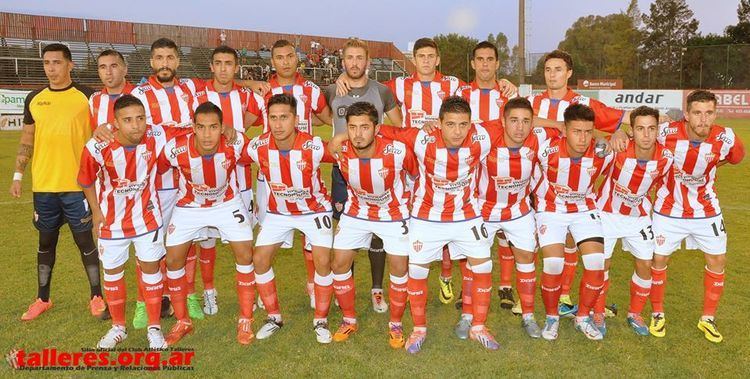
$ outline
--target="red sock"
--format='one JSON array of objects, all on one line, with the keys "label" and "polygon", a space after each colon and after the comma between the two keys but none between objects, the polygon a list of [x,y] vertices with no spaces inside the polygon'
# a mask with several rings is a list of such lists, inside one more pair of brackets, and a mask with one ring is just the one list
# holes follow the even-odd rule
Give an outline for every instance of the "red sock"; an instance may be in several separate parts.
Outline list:
[{"label": "red sock", "polygon": [[314,283],[315,269],[312,253],[312,251],[304,249],[304,245],[306,244],[306,239],[304,234],[302,239],[303,249],[303,256],[305,261],[305,265],[307,273],[307,283],[310,284]]},{"label": "red sock", "polygon": [[[407,292],[407,276],[400,278],[391,275],[390,278],[389,292],[390,308],[390,322],[401,322],[405,309],[408,295]],[[401,281],[401,283],[395,283],[395,281]]]},{"label": "red sock", "polygon": [[331,272],[326,276],[321,276],[316,273],[314,280],[315,302],[314,319],[323,319],[327,318],[330,306],[331,298],[334,290],[333,287],[333,276]]},{"label": "red sock", "polygon": [[561,286],[562,274],[556,275],[545,273],[543,271],[542,277],[541,290],[541,294],[545,307],[546,315],[555,316],[559,315],[558,310],[558,304],[561,292]]},{"label": "red sock", "polygon": [[718,305],[724,289],[724,285],[725,273],[715,273],[705,268],[704,277],[704,293],[703,312],[703,316],[715,316]]},{"label": "red sock", "polygon": [[510,288],[512,285],[512,273],[514,270],[515,262],[513,254],[511,248],[508,246],[498,245],[498,257],[500,268],[500,279],[499,286],[501,287]]},{"label": "red sock", "polygon": [[104,292],[106,300],[112,320],[112,325],[119,325],[124,327],[126,324],[125,310],[126,302],[126,287],[123,272],[119,278],[111,281],[106,279],[111,275],[105,275],[104,282]]},{"label": "red sock", "polygon": [[646,302],[649,298],[651,289],[651,287],[643,287],[636,283],[635,280],[636,274],[634,273],[630,283],[630,296],[629,313],[640,314],[645,306]]},{"label": "red sock", "polygon": [[187,311],[186,303],[187,289],[187,280],[183,269],[177,278],[170,278],[169,276],[170,272],[168,272],[168,277],[167,282],[171,303],[173,307],[175,320],[190,321]]},{"label": "red sock", "polygon": [[606,305],[606,300],[608,292],[610,282],[608,276],[608,271],[605,271],[603,275],[603,285],[601,290],[596,301],[594,308],[594,313],[604,314]]},{"label": "red sock", "polygon": [[280,317],[280,313],[277,290],[275,283],[275,277],[272,269],[263,274],[256,274],[255,276],[257,291],[266,309],[266,313],[270,316],[276,316]]},{"label": "red sock", "polygon": [[195,247],[195,244],[191,244],[187,254],[185,266],[186,282],[186,294],[191,294],[195,293],[195,279],[196,267],[197,255]]},{"label": "red sock", "polygon": [[652,285],[650,293],[650,299],[652,306],[652,312],[657,313],[664,313],[664,306],[665,290],[667,279],[667,268],[659,270],[652,267],[651,269],[652,281]]},{"label": "red sock", "polygon": [[151,284],[143,282],[143,289],[145,300],[146,310],[149,326],[160,324],[160,318],[162,298],[164,290],[164,282],[163,277],[160,272],[158,274],[160,279],[157,283]]},{"label": "red sock", "polygon": [[459,266],[462,276],[462,314],[472,315],[473,313],[472,297],[473,275],[471,271],[467,266],[467,259],[463,259],[459,261]]},{"label": "red sock", "polygon": [[255,286],[256,286],[255,279],[255,274],[252,270],[252,266],[250,266],[250,272],[246,273],[238,271],[236,273],[236,287],[238,298],[240,314],[240,318],[243,319],[252,320],[253,316],[253,307],[255,300],[256,293]]},{"label": "red sock", "polygon": [[562,274],[561,291],[561,295],[569,295],[572,284],[575,278],[576,268],[578,260],[577,250],[571,249],[572,253],[567,252],[567,246],[565,251],[564,258],[565,262]]},{"label": "red sock", "polygon": [[347,273],[339,275],[334,275],[333,285],[334,293],[342,312],[344,318],[356,319],[355,302],[355,285],[353,276],[351,271],[347,272]]},{"label": "red sock", "polygon": [[492,279],[491,272],[483,273],[479,273],[473,272],[472,291],[473,308],[472,306],[473,315],[472,326],[480,326],[486,323],[488,312],[489,312],[492,289]]},{"label": "red sock", "polygon": [[144,302],[144,292],[143,288],[144,284],[142,280],[142,271],[140,267],[140,265],[136,259],[135,272],[137,287],[137,301],[140,302]]},{"label": "red sock", "polygon": [[214,269],[216,257],[216,250],[215,246],[210,248],[205,248],[201,247],[199,262],[200,264],[200,269],[204,290],[214,289]]},{"label": "red sock", "polygon": [[519,301],[521,302],[522,314],[534,313],[534,299],[536,287],[536,272],[523,272],[516,270],[516,286],[519,296]]},{"label": "red sock", "polygon": [[408,293],[408,298],[410,305],[410,309],[413,321],[414,327],[426,327],[426,318],[427,288],[427,279],[415,279],[410,276],[407,283]]},{"label": "red sock", "polygon": [[452,277],[452,263],[447,245],[443,247],[443,252],[441,266],[441,278],[448,279]]},{"label": "red sock", "polygon": [[595,305],[604,284],[604,270],[592,270],[584,269],[579,290],[579,306],[577,316],[581,317],[588,316],[590,311]]}]

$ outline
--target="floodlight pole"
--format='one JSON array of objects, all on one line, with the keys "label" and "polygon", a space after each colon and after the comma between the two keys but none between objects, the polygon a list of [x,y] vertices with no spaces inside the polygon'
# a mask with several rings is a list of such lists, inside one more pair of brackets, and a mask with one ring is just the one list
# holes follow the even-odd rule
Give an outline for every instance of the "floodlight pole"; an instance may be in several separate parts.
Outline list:
[{"label": "floodlight pole", "polygon": [[519,30],[519,40],[518,44],[519,48],[519,63],[518,61],[519,69],[519,84],[523,84],[525,81],[525,20],[525,0],[519,0],[519,20],[518,24]]}]

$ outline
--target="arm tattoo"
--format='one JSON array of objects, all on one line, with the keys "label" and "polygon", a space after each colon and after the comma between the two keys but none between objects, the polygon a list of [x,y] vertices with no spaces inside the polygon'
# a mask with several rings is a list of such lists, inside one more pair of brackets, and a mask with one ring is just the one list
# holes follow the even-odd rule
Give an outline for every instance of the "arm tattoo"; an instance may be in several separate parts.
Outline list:
[{"label": "arm tattoo", "polygon": [[21,172],[21,173],[25,172],[25,169],[28,163],[31,159],[33,154],[33,145],[24,143],[21,143],[19,146],[18,153],[16,159],[16,172]]}]

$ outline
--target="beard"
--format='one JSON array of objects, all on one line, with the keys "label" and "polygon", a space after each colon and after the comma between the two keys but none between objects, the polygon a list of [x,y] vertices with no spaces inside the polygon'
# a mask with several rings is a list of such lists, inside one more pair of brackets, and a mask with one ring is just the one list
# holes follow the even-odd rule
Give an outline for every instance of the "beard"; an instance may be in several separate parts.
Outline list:
[{"label": "beard", "polygon": [[[157,80],[161,83],[171,82],[174,79],[175,75],[175,71],[169,68],[162,68],[155,72]],[[165,77],[160,76],[160,72],[161,74],[163,72],[167,72],[169,76]]]},{"label": "beard", "polygon": [[357,75],[355,76],[352,72],[348,71],[347,72],[346,74],[350,79],[357,80],[361,78],[365,75],[366,71],[366,70],[363,69],[359,71],[359,75]]}]

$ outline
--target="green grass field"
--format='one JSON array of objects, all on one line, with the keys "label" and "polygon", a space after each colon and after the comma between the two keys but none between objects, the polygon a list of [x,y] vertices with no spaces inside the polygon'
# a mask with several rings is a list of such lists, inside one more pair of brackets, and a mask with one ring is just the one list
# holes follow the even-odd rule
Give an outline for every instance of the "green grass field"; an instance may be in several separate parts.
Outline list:
[{"label": "green grass field", "polygon": [[[618,304],[622,314],[608,321],[608,334],[603,342],[590,342],[574,330],[570,321],[563,320],[558,341],[532,340],[521,330],[519,318],[500,308],[495,294],[488,324],[503,347],[497,352],[486,352],[475,342],[458,340],[451,332],[459,314],[453,305],[442,305],[437,298],[437,266],[433,266],[428,314],[430,330],[423,352],[416,357],[388,347],[386,331],[389,316],[372,312],[369,297],[370,279],[367,253],[357,255],[357,307],[361,330],[347,342],[318,345],[311,330],[312,311],[304,291],[305,271],[298,240],[294,249],[281,251],[277,257],[275,269],[285,327],[270,340],[257,341],[243,348],[235,342],[237,305],[234,290],[234,264],[227,246],[220,247],[216,268],[216,280],[220,304],[220,314],[196,323],[196,332],[184,339],[180,346],[195,348],[194,373],[209,377],[223,377],[235,374],[245,377],[287,377],[304,376],[327,377],[494,377],[507,376],[537,377],[546,376],[579,377],[583,374],[592,377],[746,377],[750,366],[750,337],[745,324],[750,306],[750,228],[745,220],[749,218],[750,167],[746,161],[738,166],[725,166],[720,169],[718,184],[729,238],[729,253],[726,288],[716,319],[726,341],[717,345],[706,341],[696,327],[702,308],[703,257],[693,250],[676,252],[670,268],[666,302],[668,333],[664,339],[637,337],[626,325],[624,314],[629,300],[628,282],[632,272],[632,257],[619,251],[615,254],[611,277],[610,301]],[[12,199],[8,193],[19,132],[2,132],[0,136],[0,172],[3,178],[0,193],[2,216],[0,285],[0,352],[4,355],[13,348],[35,351],[50,347],[70,352],[93,347],[110,326],[108,322],[96,320],[88,314],[88,287],[77,250],[66,226],[61,234],[52,284],[53,308],[34,322],[22,323],[19,318],[36,296],[36,232],[31,223],[32,209],[29,175],[24,181],[24,193],[22,199]],[[131,329],[128,338],[121,346],[130,348],[147,347],[145,332]],[[125,273],[129,282],[128,320],[134,307],[135,291],[132,258]],[[746,143],[750,143],[750,129],[745,122],[726,121]],[[332,308],[329,321],[334,329],[341,318],[340,310]],[[61,372],[26,372],[21,375],[75,375]],[[537,296],[537,320],[543,320],[543,305]],[[260,326],[265,314],[261,310],[256,315],[255,329]],[[0,376],[11,375],[8,366],[0,364]],[[166,331],[172,326],[174,319],[162,322]],[[411,330],[408,310],[405,316],[406,329]],[[330,136],[330,129],[320,128],[320,135]],[[458,267],[454,271],[454,282],[459,282]],[[330,179],[328,166],[323,177]],[[133,371],[130,375],[149,375]]]}]

